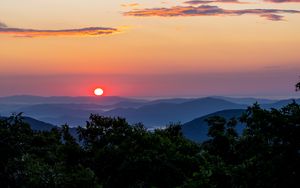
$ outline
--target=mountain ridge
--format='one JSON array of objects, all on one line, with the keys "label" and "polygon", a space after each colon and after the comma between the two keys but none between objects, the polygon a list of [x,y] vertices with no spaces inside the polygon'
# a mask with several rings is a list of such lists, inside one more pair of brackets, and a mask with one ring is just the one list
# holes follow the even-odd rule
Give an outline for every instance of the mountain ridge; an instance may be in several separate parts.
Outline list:
[{"label": "mountain ridge", "polygon": [[[26,115],[40,120],[59,125],[67,123],[71,126],[83,125],[89,117],[91,113],[98,114],[103,116],[120,117],[126,118],[131,123],[143,123],[149,128],[162,127],[172,122],[186,122],[192,119],[222,110],[231,109],[245,109],[250,105],[241,103],[249,103],[255,101],[262,101],[261,106],[266,109],[275,108],[280,108],[289,103],[294,99],[276,100],[273,104],[273,99],[238,98],[222,97],[183,98],[173,98],[149,100],[138,99],[106,96],[102,97],[68,97],[61,96],[45,97],[25,95],[20,95],[18,96],[0,97],[0,115],[4,116],[8,116],[14,113],[22,112]],[[295,100],[300,103],[300,98]]]},{"label": "mountain ridge", "polygon": [[[202,142],[208,139],[208,131],[209,127],[207,122],[206,121],[207,118],[215,116],[219,116],[223,117],[228,120],[231,118],[238,118],[247,110],[243,109],[227,109],[229,110],[224,110],[216,112],[200,117],[194,119],[190,121],[185,123],[181,126],[182,128],[183,135],[187,138],[194,141],[201,142]],[[236,128],[237,132],[241,133],[243,129],[242,123],[238,123]]]}]

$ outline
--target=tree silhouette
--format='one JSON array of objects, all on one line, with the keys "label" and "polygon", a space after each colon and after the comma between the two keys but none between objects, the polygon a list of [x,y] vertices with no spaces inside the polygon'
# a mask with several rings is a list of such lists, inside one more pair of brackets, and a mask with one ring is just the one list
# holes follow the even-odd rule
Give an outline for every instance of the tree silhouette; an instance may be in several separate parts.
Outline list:
[{"label": "tree silhouette", "polygon": [[[104,117],[93,114],[85,126],[77,129],[77,137],[70,133],[69,125],[55,128],[50,131],[33,131],[28,124],[24,123],[21,114],[15,115],[9,118],[0,118],[0,179],[1,187],[31,187],[35,188],[52,187],[100,187],[104,188],[109,187],[162,187],[166,188],[177,187],[273,187],[298,187],[300,174],[300,105],[294,102],[280,109],[263,109],[257,104],[251,105],[240,118],[227,119],[217,116],[207,119],[210,139],[203,143],[196,143],[186,139],[182,133],[180,124],[172,124],[163,129],[149,131],[141,124],[131,125],[123,118]],[[244,127],[244,133],[238,134],[235,127],[238,123]]]}]

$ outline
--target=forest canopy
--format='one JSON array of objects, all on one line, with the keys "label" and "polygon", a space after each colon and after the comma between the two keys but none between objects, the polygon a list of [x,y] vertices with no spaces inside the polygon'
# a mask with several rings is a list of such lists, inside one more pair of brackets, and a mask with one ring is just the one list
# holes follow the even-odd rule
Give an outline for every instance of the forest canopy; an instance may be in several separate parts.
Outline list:
[{"label": "forest canopy", "polygon": [[[125,119],[105,117],[93,114],[90,118],[85,127],[78,127],[76,136],[72,135],[67,125],[47,131],[33,131],[30,126],[22,120],[21,114],[0,120],[0,177],[1,187],[118,187],[254,187],[299,187],[300,151],[300,105],[294,102],[280,109],[264,110],[257,103],[248,108],[242,116],[228,120],[222,117],[212,117],[207,120],[209,128],[208,134],[210,139],[202,143],[196,143],[185,138],[181,131],[181,125],[173,124],[164,129],[158,129],[154,131],[148,131],[142,124],[130,125]],[[242,134],[238,134],[235,129],[236,124],[242,122],[245,126]]]}]

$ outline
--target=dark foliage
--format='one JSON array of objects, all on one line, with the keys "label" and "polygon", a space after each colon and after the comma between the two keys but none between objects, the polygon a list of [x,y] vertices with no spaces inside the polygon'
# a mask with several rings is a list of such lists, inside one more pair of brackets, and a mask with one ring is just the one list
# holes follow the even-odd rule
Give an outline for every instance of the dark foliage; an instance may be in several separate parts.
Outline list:
[{"label": "dark foliage", "polygon": [[[42,132],[33,131],[28,124],[24,123],[20,114],[11,117],[0,121],[0,187],[117,187],[160,187],[164,188],[175,187],[298,187],[300,163],[300,106],[295,102],[279,110],[273,109],[268,111],[261,108],[256,104],[248,108],[245,114],[238,119],[227,120],[221,117],[212,117],[207,120],[209,127],[208,135],[210,139],[201,144],[197,144],[183,137],[181,130],[181,126],[176,124],[170,125],[165,129],[158,129],[152,132],[146,130],[142,124],[129,125],[125,119],[104,117],[92,114],[86,126],[77,128],[79,140],[71,135],[67,124],[58,129]],[[243,135],[236,134],[235,127],[239,121],[246,125]]]},{"label": "dark foliage", "polygon": [[300,89],[300,82],[296,84],[296,91],[299,91]]},{"label": "dark foliage", "polygon": [[200,169],[185,185],[187,187],[283,187],[299,187],[300,169],[300,105],[293,103],[279,110],[273,109],[269,111],[262,109],[256,104],[248,108],[246,112],[239,120],[247,125],[242,136],[238,136],[233,129],[237,121],[233,119],[227,122],[223,117],[214,117],[207,120],[210,127],[209,134],[212,139],[202,144],[201,153],[203,161],[201,162]]}]

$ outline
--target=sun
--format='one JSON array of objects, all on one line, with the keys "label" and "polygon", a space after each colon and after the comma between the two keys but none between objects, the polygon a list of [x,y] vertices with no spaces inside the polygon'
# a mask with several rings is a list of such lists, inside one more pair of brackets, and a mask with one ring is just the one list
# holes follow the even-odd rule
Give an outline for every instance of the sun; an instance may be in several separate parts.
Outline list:
[{"label": "sun", "polygon": [[94,94],[97,96],[99,96],[103,95],[104,92],[103,89],[99,88],[97,88],[94,90]]}]

